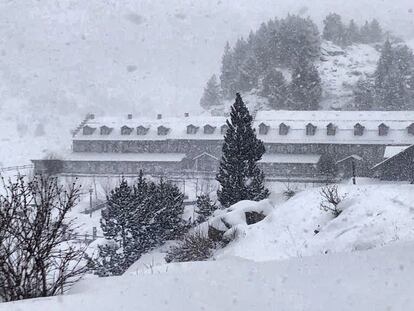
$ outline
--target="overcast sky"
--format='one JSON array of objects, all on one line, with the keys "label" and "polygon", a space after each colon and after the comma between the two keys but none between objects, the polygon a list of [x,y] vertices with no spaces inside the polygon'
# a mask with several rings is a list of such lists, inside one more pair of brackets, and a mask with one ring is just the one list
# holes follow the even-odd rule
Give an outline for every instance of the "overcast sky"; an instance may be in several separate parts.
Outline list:
[{"label": "overcast sky", "polygon": [[32,107],[58,107],[63,113],[75,111],[98,110],[107,111],[115,109],[129,110],[135,113],[152,115],[160,111],[175,113],[186,111],[197,112],[199,99],[204,85],[209,76],[219,70],[221,54],[226,40],[233,42],[238,36],[247,35],[250,29],[255,29],[262,22],[274,16],[284,16],[289,12],[313,17],[319,25],[327,13],[334,11],[343,15],[346,19],[353,18],[359,22],[377,17],[386,28],[408,39],[414,37],[414,5],[412,0],[350,0],[344,1],[322,0],[302,1],[254,0],[210,1],[192,0],[139,1],[125,0],[75,0],[69,1],[23,0],[0,0],[0,98],[4,106],[17,100],[24,101]]}]

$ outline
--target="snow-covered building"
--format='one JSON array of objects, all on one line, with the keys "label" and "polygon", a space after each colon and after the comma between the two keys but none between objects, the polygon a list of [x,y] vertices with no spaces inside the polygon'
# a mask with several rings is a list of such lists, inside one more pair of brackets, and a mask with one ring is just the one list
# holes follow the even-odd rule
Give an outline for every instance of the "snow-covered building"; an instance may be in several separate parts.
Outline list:
[{"label": "snow-covered building", "polygon": [[[153,119],[143,118],[133,118],[132,114],[124,117],[96,117],[90,114],[74,132],[72,147],[72,151],[58,160],[33,160],[37,172],[48,170],[57,173],[77,175],[100,174],[137,174],[141,168],[147,174],[214,177],[218,167],[221,151],[223,136],[227,129],[226,117],[199,116],[190,117],[187,113],[184,117],[164,118],[160,115]],[[325,177],[319,165],[327,157],[339,164],[345,159],[359,158],[355,172],[360,176],[370,176],[372,167],[383,160],[386,149],[395,146],[408,146],[414,144],[414,111],[260,111],[255,115],[254,125],[258,136],[265,144],[266,152],[260,163],[268,178],[281,179],[320,179]]]}]

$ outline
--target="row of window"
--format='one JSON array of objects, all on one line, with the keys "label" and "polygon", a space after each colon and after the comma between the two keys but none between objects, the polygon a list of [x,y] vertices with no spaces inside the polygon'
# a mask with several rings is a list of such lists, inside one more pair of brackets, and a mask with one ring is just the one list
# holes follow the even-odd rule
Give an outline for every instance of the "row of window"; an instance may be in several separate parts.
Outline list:
[{"label": "row of window", "polygon": [[[135,129],[124,125],[121,129],[121,135],[131,135],[136,130],[136,135],[145,135],[149,132],[149,127],[139,126]],[[356,123],[353,128],[354,136],[363,136],[365,129],[365,127],[359,123]],[[378,126],[378,136],[387,136],[390,128],[386,124],[382,123]],[[326,126],[326,134],[329,136],[335,136],[338,128],[332,122]],[[309,122],[306,126],[306,135],[311,136],[315,135],[317,126]],[[282,122],[279,126],[279,135],[288,135],[291,127]],[[259,126],[259,135],[265,135],[270,131],[270,126],[262,122]],[[203,127],[203,134],[213,134],[216,130],[217,127],[208,124]],[[99,128],[100,132],[100,135],[109,135],[113,130],[113,128],[104,125]],[[157,129],[157,135],[166,135],[170,132],[170,128],[160,125]],[[187,126],[187,134],[196,134],[201,128],[192,124]],[[97,129],[86,125],[83,129],[83,135],[92,135]],[[414,135],[414,123],[407,127],[407,133]],[[224,135],[229,127],[225,124],[220,127],[220,133]]]},{"label": "row of window", "polygon": [[[356,123],[353,128],[354,136],[363,136],[365,129],[365,127],[359,123]],[[326,134],[329,136],[335,136],[338,128],[335,124],[329,123],[326,127]],[[390,127],[383,123],[378,126],[378,136],[387,136],[389,131]],[[306,135],[311,136],[315,135],[317,126],[310,123],[306,124]],[[279,135],[288,135],[290,127],[284,123],[279,124]],[[263,123],[259,124],[259,134],[265,135],[269,132],[270,126]],[[407,133],[413,135],[414,135],[414,123],[407,127]]]}]

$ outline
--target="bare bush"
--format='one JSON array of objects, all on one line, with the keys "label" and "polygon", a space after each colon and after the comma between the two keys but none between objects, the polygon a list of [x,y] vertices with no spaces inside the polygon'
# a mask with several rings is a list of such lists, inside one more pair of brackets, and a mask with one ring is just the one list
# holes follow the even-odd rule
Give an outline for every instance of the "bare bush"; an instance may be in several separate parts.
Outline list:
[{"label": "bare bush", "polygon": [[193,233],[186,235],[179,245],[172,247],[168,253],[165,259],[168,262],[177,262],[198,261],[202,261],[207,259],[211,257],[214,249],[216,245],[209,237],[201,232],[198,231]]},{"label": "bare bush", "polygon": [[80,187],[74,183],[65,188],[59,185],[56,178],[40,176],[29,180],[21,176],[14,181],[2,179],[2,186],[0,198],[0,297],[5,301],[12,301],[21,299],[50,296],[62,293],[72,284],[80,279],[86,271],[86,263],[84,259],[84,248],[71,244],[69,240],[73,233],[74,227],[72,221],[68,220],[68,212],[75,206],[80,194]]},{"label": "bare bush", "polygon": [[338,186],[336,185],[327,185],[323,187],[322,188],[320,192],[320,193],[322,197],[322,201],[320,204],[321,208],[325,211],[331,212],[332,213],[334,217],[338,217],[342,212],[342,210],[338,207],[341,202],[345,197],[345,195],[341,196],[338,192]]}]

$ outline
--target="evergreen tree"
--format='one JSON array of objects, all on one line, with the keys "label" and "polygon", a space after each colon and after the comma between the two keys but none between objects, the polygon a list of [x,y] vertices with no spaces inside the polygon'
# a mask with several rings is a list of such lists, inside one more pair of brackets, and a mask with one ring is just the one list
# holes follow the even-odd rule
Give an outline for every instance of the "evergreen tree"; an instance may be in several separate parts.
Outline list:
[{"label": "evergreen tree", "polygon": [[197,209],[197,215],[198,213],[197,223],[201,223],[206,221],[208,217],[210,217],[214,212],[217,208],[216,204],[213,203],[210,198],[209,195],[204,195],[204,194],[197,197],[197,203],[196,201]]},{"label": "evergreen tree", "polygon": [[324,23],[323,36],[322,34],[323,39],[331,41],[336,44],[341,45],[343,45],[344,42],[345,28],[342,22],[341,17],[341,16],[335,13],[331,13],[325,18]]},{"label": "evergreen tree", "polygon": [[161,179],[159,184],[145,180],[141,171],[140,175],[133,187],[129,186],[125,179],[108,195],[107,202],[108,207],[102,211],[101,227],[107,243],[99,246],[99,256],[95,263],[98,275],[103,276],[121,274],[144,253],[168,240],[174,239],[186,232],[190,226],[182,219],[183,211],[183,200],[184,196],[176,186]]},{"label": "evergreen tree", "polygon": [[383,32],[381,27],[379,23],[376,19],[373,19],[369,25],[369,34],[370,42],[374,42],[373,43],[382,41],[383,37]]},{"label": "evergreen tree", "polygon": [[372,43],[371,38],[371,30],[370,25],[368,21],[365,21],[364,25],[361,27],[360,32],[360,38],[361,42],[366,44],[371,43]]},{"label": "evergreen tree", "polygon": [[132,189],[124,178],[121,179],[120,185],[110,192],[110,193],[107,197],[107,208],[102,211],[101,216],[101,226],[104,237],[108,240],[112,241],[112,243],[99,247],[99,256],[104,259],[102,263],[102,269],[110,274],[118,274],[118,272],[124,270],[133,262],[134,258],[131,257],[127,246],[131,244],[131,228],[130,215],[133,214],[136,207],[136,203]]},{"label": "evergreen tree", "polygon": [[222,59],[222,64],[221,68],[220,81],[222,93],[223,97],[227,99],[232,97],[237,91],[237,85],[236,87],[237,79],[237,68],[234,59],[234,54],[230,47],[228,41],[226,44],[224,53]]},{"label": "evergreen tree", "polygon": [[396,53],[388,39],[383,46],[375,74],[375,102],[378,108],[386,110],[400,110],[405,109],[409,97],[407,93],[406,84],[406,78],[401,70],[404,67],[399,64],[396,58]]},{"label": "evergreen tree", "polygon": [[353,19],[352,19],[349,24],[347,30],[347,35],[349,39],[350,43],[357,43],[361,42],[361,37],[360,30],[358,26]]},{"label": "evergreen tree", "polygon": [[227,119],[228,130],[224,137],[224,143],[222,149],[223,154],[220,163],[219,172],[216,177],[222,187],[217,191],[218,199],[223,206],[227,207],[242,200],[260,200],[269,196],[269,191],[263,186],[264,180],[264,176],[261,171],[257,166],[257,163],[261,158],[265,151],[263,142],[256,137],[255,131],[252,127],[252,117],[242,100],[241,95],[237,93],[235,102],[231,108],[230,121]]},{"label": "evergreen tree", "polygon": [[155,225],[157,232],[157,243],[160,244],[168,240],[174,239],[183,234],[186,229],[186,224],[182,218],[184,208],[183,204],[184,196],[178,188],[177,186],[169,182],[165,182],[162,178],[157,188],[156,196],[154,202],[154,213],[153,224]]},{"label": "evergreen tree", "polygon": [[290,109],[304,110],[316,110],[319,108],[319,104],[321,97],[322,93],[321,80],[318,72],[315,66],[311,63],[305,61],[301,61],[298,65],[293,74],[291,83],[289,87],[290,91],[288,100],[288,104]]},{"label": "evergreen tree", "polygon": [[279,33],[276,38],[280,41],[280,59],[283,65],[291,68],[295,68],[299,62],[306,60],[308,62],[313,62],[316,58],[320,56],[320,48],[321,44],[319,31],[315,23],[311,20],[309,18],[305,19],[295,15],[289,15],[287,18],[281,21]]},{"label": "evergreen tree", "polygon": [[206,87],[204,88],[204,92],[200,102],[201,107],[207,110],[207,109],[216,107],[222,105],[221,97],[220,94],[221,94],[220,87],[217,81],[216,75],[212,75],[212,76],[208,81]]},{"label": "evergreen tree", "polygon": [[274,70],[270,70],[265,76],[262,82],[262,86],[261,95],[268,98],[270,104],[273,109],[286,109],[286,103],[288,87],[287,82],[283,75],[280,71]]},{"label": "evergreen tree", "polygon": [[365,79],[359,79],[353,91],[354,95],[355,107],[358,110],[366,111],[367,110],[372,110],[374,102],[374,87],[373,83],[369,80]]}]

